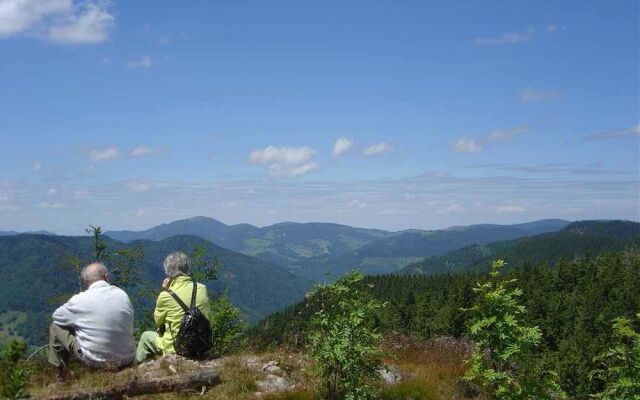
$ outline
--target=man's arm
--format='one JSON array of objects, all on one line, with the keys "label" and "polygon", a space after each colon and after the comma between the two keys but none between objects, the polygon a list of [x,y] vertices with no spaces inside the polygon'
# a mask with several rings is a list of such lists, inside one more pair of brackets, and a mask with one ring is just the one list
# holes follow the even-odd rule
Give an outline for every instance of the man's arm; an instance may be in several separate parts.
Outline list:
[{"label": "man's arm", "polygon": [[78,311],[79,296],[80,295],[76,294],[64,304],[55,310],[52,317],[55,324],[61,326],[74,327]]}]

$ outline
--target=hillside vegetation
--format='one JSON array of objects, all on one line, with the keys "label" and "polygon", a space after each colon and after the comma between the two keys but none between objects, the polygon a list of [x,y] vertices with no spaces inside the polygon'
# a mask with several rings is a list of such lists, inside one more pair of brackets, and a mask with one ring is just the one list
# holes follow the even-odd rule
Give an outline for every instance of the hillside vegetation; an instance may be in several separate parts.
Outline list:
[{"label": "hillside vegetation", "polygon": [[[537,368],[557,371],[561,387],[573,397],[583,399],[600,389],[599,383],[589,378],[589,372],[599,365],[593,358],[607,350],[614,338],[611,325],[615,318],[624,317],[633,320],[636,313],[640,311],[640,253],[637,249],[603,254],[596,257],[583,257],[575,260],[561,259],[553,268],[545,263],[538,265],[513,264],[505,279],[517,279],[517,284],[523,291],[522,302],[528,311],[523,317],[526,325],[539,327],[543,335],[536,357]],[[372,276],[365,279],[374,298],[386,302],[387,306],[372,317],[374,324],[384,333],[399,333],[421,340],[427,340],[443,336],[462,338],[466,336],[470,315],[460,310],[472,307],[476,297],[472,288],[485,275],[475,272],[465,272],[454,274]],[[304,332],[314,309],[304,302],[262,320],[252,333],[257,348],[276,344],[295,347],[304,346]]]},{"label": "hillside vegetation", "polygon": [[[78,291],[77,272],[71,267],[74,258],[90,260],[92,256],[93,244],[90,237],[76,237],[29,235],[0,237],[0,310],[26,313],[26,320],[13,323],[10,327],[3,327],[3,333],[9,329],[32,344],[44,343],[50,313],[72,293]],[[207,284],[215,295],[227,292],[229,299],[251,319],[256,320],[301,299],[310,286],[309,282],[296,276],[274,264],[222,248],[198,237],[190,236],[178,236],[159,241],[144,240],[126,244],[112,240],[106,240],[108,251],[113,254],[122,249],[137,249],[143,256],[136,268],[136,281],[133,285],[139,289],[158,289],[164,275],[162,261],[170,252],[181,250],[190,253],[198,246],[202,246],[208,258],[215,259],[222,264],[217,281]],[[115,256],[108,263],[113,268],[120,258]],[[142,310],[137,308],[137,319],[142,318]]]},{"label": "hillside vegetation", "polygon": [[640,223],[628,221],[580,221],[575,222],[556,232],[552,232],[510,241],[501,241],[479,245],[469,246],[449,252],[440,256],[433,256],[407,266],[400,271],[401,274],[423,274],[450,273],[470,270],[487,271],[493,259],[501,259],[511,264],[527,264],[534,265],[545,262],[553,264],[562,258],[572,259],[590,255],[594,256],[604,251],[620,251],[630,247],[638,247],[640,243]]}]

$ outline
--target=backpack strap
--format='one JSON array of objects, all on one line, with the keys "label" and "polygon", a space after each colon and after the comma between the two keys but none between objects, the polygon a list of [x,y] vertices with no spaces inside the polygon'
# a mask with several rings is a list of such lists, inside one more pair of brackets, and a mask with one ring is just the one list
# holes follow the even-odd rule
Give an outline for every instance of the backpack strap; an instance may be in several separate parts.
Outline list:
[{"label": "backpack strap", "polygon": [[191,303],[190,307],[193,308],[195,307],[196,298],[197,290],[197,284],[195,280],[195,279],[192,280],[193,284],[193,288],[192,293]]},{"label": "backpack strap", "polygon": [[185,313],[188,312],[189,308],[186,305],[171,289],[168,289],[166,290],[181,307],[183,309]]}]

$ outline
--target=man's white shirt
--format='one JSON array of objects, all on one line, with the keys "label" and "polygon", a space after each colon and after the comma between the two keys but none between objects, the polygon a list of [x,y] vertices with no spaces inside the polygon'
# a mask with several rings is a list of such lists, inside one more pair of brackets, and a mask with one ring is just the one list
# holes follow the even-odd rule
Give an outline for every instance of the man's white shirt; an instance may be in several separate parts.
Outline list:
[{"label": "man's white shirt", "polygon": [[134,312],[128,295],[121,289],[101,280],[91,284],[87,290],[75,295],[66,303],[57,309],[53,314],[53,322],[58,325],[74,329],[77,342],[82,351],[83,357],[88,364],[101,365],[108,363],[118,366],[126,365],[133,361],[135,354],[135,346],[133,335]]}]

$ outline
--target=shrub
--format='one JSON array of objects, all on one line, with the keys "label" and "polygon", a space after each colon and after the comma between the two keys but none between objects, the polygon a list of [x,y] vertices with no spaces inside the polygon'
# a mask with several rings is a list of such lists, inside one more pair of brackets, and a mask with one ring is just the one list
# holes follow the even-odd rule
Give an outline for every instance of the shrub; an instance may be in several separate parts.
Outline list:
[{"label": "shrub", "polygon": [[231,304],[226,295],[223,295],[210,301],[210,312],[209,319],[212,331],[212,350],[214,354],[219,355],[225,354],[234,350],[242,334],[247,328],[246,322],[242,319],[240,310]]},{"label": "shrub", "polygon": [[[603,400],[631,399],[636,400],[640,399],[640,334],[634,330],[630,320],[626,318],[617,318],[613,324],[615,344],[603,354],[595,358],[596,362],[600,363],[601,368],[591,373],[591,379],[601,381],[605,389],[593,397]],[[640,313],[636,316],[640,319]]]},{"label": "shrub", "polygon": [[473,290],[478,295],[475,303],[469,310],[472,315],[469,325],[469,333],[476,346],[470,360],[471,366],[465,375],[466,379],[475,381],[487,389],[499,400],[564,398],[563,394],[556,383],[554,374],[536,370],[537,365],[533,364],[532,350],[541,342],[542,334],[538,327],[528,327],[523,325],[522,321],[526,308],[518,302],[522,292],[519,288],[508,288],[517,281],[514,279],[503,281],[499,270],[506,264],[501,259],[493,262],[489,281],[485,283],[478,283]]},{"label": "shrub", "polygon": [[24,388],[31,373],[31,368],[25,361],[27,347],[24,342],[13,341],[9,346],[0,346],[0,398],[5,399],[15,399],[23,397],[24,393]]},{"label": "shrub", "polygon": [[370,326],[370,316],[376,310],[382,308],[384,304],[371,298],[362,281],[363,275],[358,272],[352,272],[333,284],[324,286],[318,286],[309,298],[308,306],[317,311],[312,316],[308,334],[309,354],[317,361],[327,399],[367,399],[373,396],[373,383],[380,377],[377,370],[381,363],[381,352],[377,346],[380,339],[378,332]]}]

